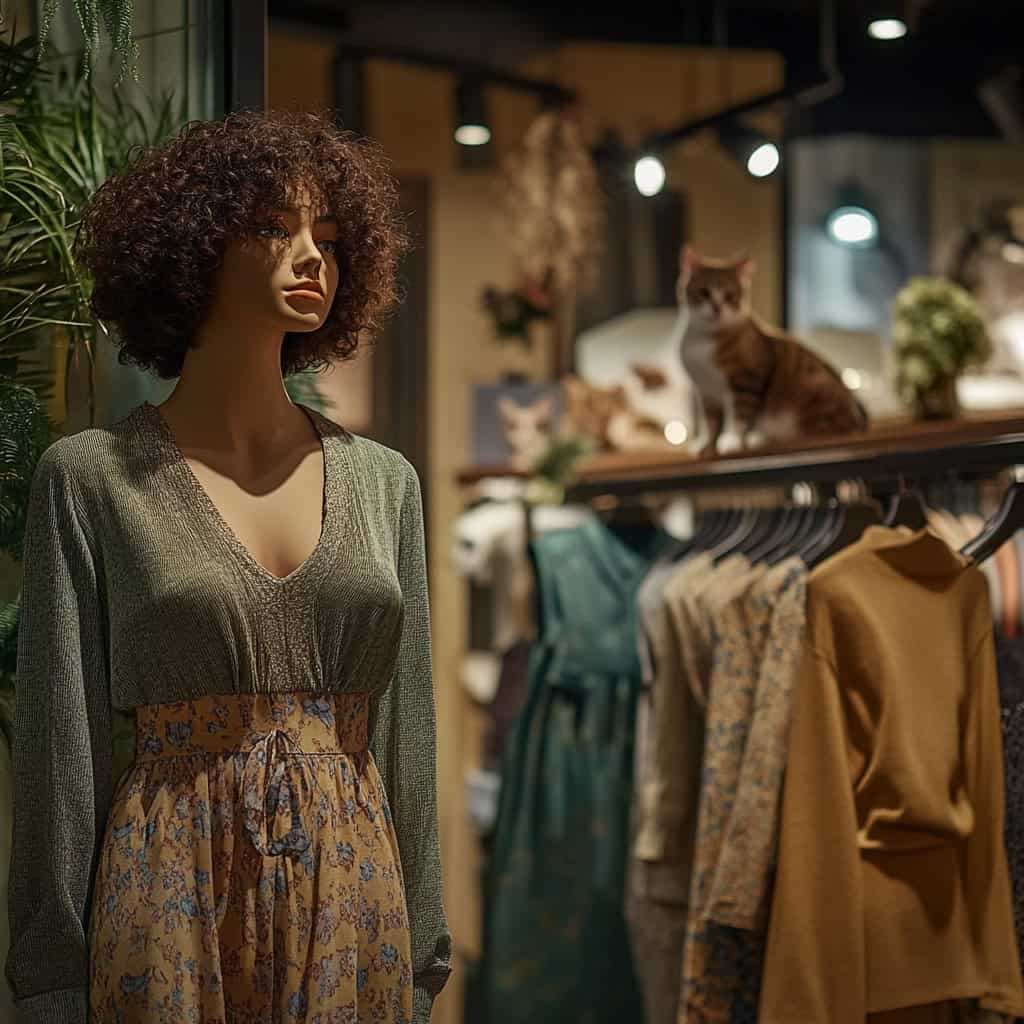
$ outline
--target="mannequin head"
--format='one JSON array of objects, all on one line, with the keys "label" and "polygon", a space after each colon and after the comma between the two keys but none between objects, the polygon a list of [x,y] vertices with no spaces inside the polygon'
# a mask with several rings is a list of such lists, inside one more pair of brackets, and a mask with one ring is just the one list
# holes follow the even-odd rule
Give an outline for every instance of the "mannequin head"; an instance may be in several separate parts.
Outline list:
[{"label": "mannequin head", "polygon": [[319,330],[329,317],[339,282],[338,250],[340,246],[338,221],[326,206],[311,200],[309,189],[303,186],[285,206],[267,211],[257,223],[252,236],[227,240],[212,302],[226,311],[233,311],[257,322],[277,324],[284,332],[308,333]]},{"label": "mannequin head", "polygon": [[[98,319],[116,326],[121,358],[171,379],[180,375],[185,355],[204,323],[214,315],[266,332],[280,330],[282,374],[350,358],[389,312],[395,301],[397,263],[408,242],[398,220],[397,190],[377,147],[337,128],[326,115],[285,111],[233,113],[221,121],[189,123],[171,140],[137,156],[131,166],[102,185],[86,208],[75,249],[76,258],[93,277],[92,308]],[[304,282],[322,291],[321,297],[295,289]]]}]

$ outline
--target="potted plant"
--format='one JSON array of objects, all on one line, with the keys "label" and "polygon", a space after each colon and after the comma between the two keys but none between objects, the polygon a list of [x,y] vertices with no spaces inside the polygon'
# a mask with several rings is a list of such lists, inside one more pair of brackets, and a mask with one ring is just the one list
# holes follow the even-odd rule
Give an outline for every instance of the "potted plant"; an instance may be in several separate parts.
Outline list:
[{"label": "potted plant", "polygon": [[[17,562],[22,556],[29,488],[38,459],[62,425],[51,421],[44,408],[55,390],[54,354],[65,361],[64,388],[79,364],[85,371],[89,423],[93,421],[92,365],[96,338],[105,329],[91,318],[89,306],[90,283],[70,257],[83,203],[108,176],[128,159],[132,145],[150,143],[165,136],[183,119],[182,109],[167,96],[147,110],[128,105],[117,95],[106,104],[100,101],[88,78],[51,74],[36,59],[36,43],[30,39],[16,41],[0,36],[0,550]],[[14,696],[19,600],[0,601],[0,729],[9,730]],[[127,716],[115,726],[115,745],[121,758],[127,757],[133,734]]]},{"label": "potted plant", "polygon": [[956,390],[956,380],[969,366],[983,363],[991,353],[991,344],[984,320],[977,302],[964,288],[944,278],[915,277],[897,294],[893,307],[893,333],[896,385],[901,398],[923,419],[950,418],[959,413]]}]

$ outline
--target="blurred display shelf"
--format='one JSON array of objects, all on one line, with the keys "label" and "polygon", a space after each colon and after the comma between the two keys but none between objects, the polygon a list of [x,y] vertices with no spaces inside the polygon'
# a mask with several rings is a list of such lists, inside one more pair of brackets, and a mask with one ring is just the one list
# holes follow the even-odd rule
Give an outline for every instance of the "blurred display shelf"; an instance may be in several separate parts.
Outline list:
[{"label": "blurred display shelf", "polygon": [[[876,424],[867,433],[803,441],[800,445],[766,447],[703,460],[685,452],[603,453],[581,459],[570,494],[575,500],[603,494],[785,484],[812,481],[934,475],[946,472],[986,471],[1024,463],[1024,408],[974,414],[953,420],[927,421],[894,420]],[[464,469],[456,478],[465,487],[493,477],[526,477],[528,473],[505,466],[481,466]]]}]

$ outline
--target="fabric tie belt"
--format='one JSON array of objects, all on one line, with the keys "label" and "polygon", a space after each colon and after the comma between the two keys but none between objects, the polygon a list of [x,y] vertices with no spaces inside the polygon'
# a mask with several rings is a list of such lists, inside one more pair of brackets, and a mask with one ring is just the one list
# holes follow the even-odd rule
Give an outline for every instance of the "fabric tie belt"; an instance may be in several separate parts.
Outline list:
[{"label": "fabric tie belt", "polygon": [[311,815],[331,813],[332,799],[320,782],[318,760],[324,755],[356,755],[355,765],[345,760],[335,768],[353,786],[356,803],[367,806],[360,783],[363,765],[358,763],[367,752],[369,699],[364,695],[288,694],[217,695],[186,702],[143,706],[136,709],[136,761],[150,761],[194,755],[225,754],[239,759],[241,767],[238,775],[244,831],[257,852],[266,857],[289,856],[297,859],[306,855],[318,824]]},{"label": "fabric tie belt", "polygon": [[[292,737],[282,729],[273,729],[262,737],[246,754],[241,776],[245,830],[257,851],[267,857],[289,854],[297,857],[302,855],[310,846],[310,833],[302,818],[302,811],[310,809],[312,793],[323,791],[305,756],[294,759],[299,771],[302,794],[297,793],[293,773],[286,774],[288,753],[304,754]],[[289,813],[290,828],[281,836],[277,827],[278,815]]]}]

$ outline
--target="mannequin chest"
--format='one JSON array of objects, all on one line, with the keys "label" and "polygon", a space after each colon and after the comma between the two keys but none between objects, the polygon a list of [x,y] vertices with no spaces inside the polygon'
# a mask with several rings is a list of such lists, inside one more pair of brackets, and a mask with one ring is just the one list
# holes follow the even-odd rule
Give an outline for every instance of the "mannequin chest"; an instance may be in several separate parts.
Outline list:
[{"label": "mannequin chest", "polygon": [[233,476],[223,475],[200,461],[186,457],[189,466],[225,526],[255,561],[271,574],[281,578],[292,574],[312,555],[320,539],[323,525],[324,468],[322,451],[318,447],[303,458],[294,470],[282,479],[236,482]]}]

